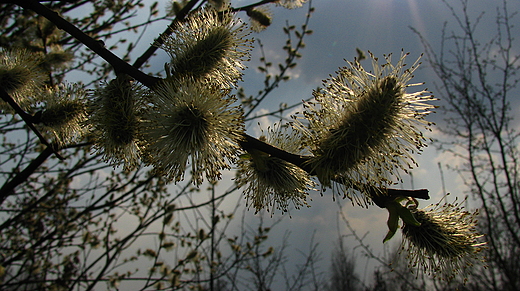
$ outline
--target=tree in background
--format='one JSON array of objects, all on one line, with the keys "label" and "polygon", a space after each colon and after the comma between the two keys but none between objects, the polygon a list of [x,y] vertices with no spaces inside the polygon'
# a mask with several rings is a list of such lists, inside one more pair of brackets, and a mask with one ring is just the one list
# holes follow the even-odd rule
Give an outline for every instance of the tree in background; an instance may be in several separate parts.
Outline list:
[{"label": "tree in background", "polygon": [[469,1],[463,0],[457,3],[445,2],[450,9],[458,27],[452,31],[443,29],[442,47],[438,52],[423,38],[423,43],[427,51],[427,59],[441,82],[436,86],[439,97],[446,102],[447,124],[443,131],[450,140],[442,144],[442,148],[452,153],[464,162],[452,168],[460,173],[471,195],[480,205],[479,230],[487,235],[488,247],[485,252],[488,262],[489,268],[475,267],[474,274],[469,281],[472,290],[518,290],[520,286],[519,278],[520,266],[518,259],[520,252],[520,214],[518,133],[516,113],[519,77],[520,57],[517,52],[518,42],[514,37],[517,33],[514,22],[517,11],[509,11],[507,0],[497,3],[496,18],[496,35],[486,41],[479,37],[479,24],[483,17],[488,15],[483,13],[476,18],[472,18],[469,13],[470,5]]},{"label": "tree in background", "polygon": [[[287,211],[288,207],[305,207],[309,193],[318,184],[362,206],[373,203],[389,212],[387,242],[402,223],[411,260],[421,270],[432,273],[440,271],[447,279],[479,261],[480,235],[473,231],[474,215],[453,207],[444,207],[441,211],[418,208],[418,199],[429,199],[427,190],[401,190],[389,188],[415,163],[411,154],[420,152],[428,141],[421,132],[431,125],[424,119],[433,107],[431,93],[412,89],[409,83],[419,62],[406,68],[404,52],[395,63],[389,54],[381,62],[372,54],[373,68],[367,70],[356,61],[350,62],[313,93],[313,99],[304,103],[302,113],[289,122],[277,124],[257,139],[245,133],[245,121],[280,82],[288,79],[285,72],[295,66],[305,36],[311,33],[307,25],[312,10],[310,4],[306,21],[300,28],[287,25],[286,59],[276,69],[263,57],[264,87],[257,96],[248,96],[237,86],[253,43],[247,26],[236,15],[245,11],[256,32],[270,25],[271,18],[264,5],[271,3],[288,8],[301,7],[305,1],[297,0],[264,1],[241,7],[222,1],[185,1],[171,4],[171,14],[159,17],[156,2],[150,6],[149,16],[141,22],[132,23],[130,16],[141,13],[144,1],[68,1],[2,0],[2,23],[0,83],[3,143],[1,152],[4,184],[0,190],[2,216],[0,274],[4,286],[13,290],[52,289],[95,289],[104,284],[114,289],[124,283],[135,289],[159,289],[198,288],[224,288],[226,275],[231,286],[239,286],[240,275],[228,277],[232,270],[243,268],[256,276],[258,286],[267,287],[271,274],[257,259],[273,255],[271,261],[279,266],[283,256],[273,250],[260,248],[269,229],[262,226],[249,242],[248,236],[234,237],[225,234],[233,215],[219,210],[224,198],[242,188],[249,206],[258,211]],[[148,49],[131,64],[132,55],[147,27],[161,20],[169,20],[170,24]],[[159,48],[171,58],[162,71],[143,70]],[[225,190],[217,188],[218,182],[232,165],[238,167],[236,184]],[[131,31],[137,31],[137,40],[128,44],[119,57],[115,54],[129,41],[122,37],[109,46],[110,39]],[[64,81],[78,70],[89,76],[87,81],[74,84]],[[303,277],[297,276],[294,286],[302,286]],[[207,199],[201,199],[201,189],[207,189]],[[316,259],[311,249],[309,265]],[[88,16],[77,18],[77,10]]]},{"label": "tree in background", "polygon": [[356,273],[356,259],[353,253],[346,248],[342,239],[339,239],[337,244],[331,255],[330,278],[327,285],[327,290],[335,291],[348,290],[361,290],[361,282]]}]

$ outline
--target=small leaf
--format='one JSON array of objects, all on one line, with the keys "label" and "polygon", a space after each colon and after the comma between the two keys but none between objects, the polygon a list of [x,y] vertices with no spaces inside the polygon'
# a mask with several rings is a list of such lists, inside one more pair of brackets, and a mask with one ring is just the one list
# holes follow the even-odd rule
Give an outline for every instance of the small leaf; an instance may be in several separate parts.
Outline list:
[{"label": "small leaf", "polygon": [[198,254],[199,253],[195,250],[192,251],[188,254],[184,260],[187,261],[194,259]]},{"label": "small leaf", "polygon": [[405,208],[407,207],[400,206],[400,208],[398,208],[399,216],[400,216],[404,223],[415,226],[420,226],[421,224],[422,223],[418,222],[410,210],[411,209]]},{"label": "small leaf", "polygon": [[389,230],[387,234],[383,240],[383,243],[385,243],[391,239],[395,234],[397,229],[393,231]]},{"label": "small leaf", "polygon": [[245,160],[250,160],[252,158],[250,154],[248,153],[243,153],[245,154],[241,154],[239,157],[240,159]]},{"label": "small leaf", "polygon": [[399,224],[398,225],[399,217],[399,213],[398,211],[399,207],[403,207],[398,203],[396,202],[392,202],[387,205],[386,209],[387,209],[389,213],[389,217],[387,223],[389,230],[387,234],[383,240],[383,243],[385,243],[392,238],[395,234],[398,228]]},{"label": "small leaf", "polygon": [[198,237],[201,241],[206,239],[206,235],[204,229],[201,228],[199,231]]},{"label": "small leaf", "polygon": [[157,253],[153,250],[152,249],[148,249],[144,252],[143,253],[144,256],[152,257],[152,258],[156,257]]}]

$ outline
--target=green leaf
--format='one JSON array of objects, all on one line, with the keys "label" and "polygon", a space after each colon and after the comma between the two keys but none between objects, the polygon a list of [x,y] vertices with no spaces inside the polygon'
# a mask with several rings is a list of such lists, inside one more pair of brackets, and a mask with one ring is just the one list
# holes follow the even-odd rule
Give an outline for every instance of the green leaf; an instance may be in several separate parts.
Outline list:
[{"label": "green leaf", "polygon": [[246,154],[242,154],[238,157],[243,160],[248,160],[252,158],[250,154],[248,153],[244,153]]},{"label": "green leaf", "polygon": [[391,230],[388,231],[387,234],[383,240],[383,243],[385,243],[391,239],[395,234],[397,229],[393,231]]},{"label": "green leaf", "polygon": [[398,203],[396,202],[392,202],[387,205],[386,209],[387,209],[389,213],[389,217],[387,221],[387,223],[389,230],[387,234],[383,240],[383,243],[385,243],[392,238],[395,234],[398,228],[399,224],[398,225],[399,217],[399,210],[398,212],[399,207],[403,207]]},{"label": "green leaf", "polygon": [[421,224],[421,223],[417,221],[410,209],[406,208],[407,207],[400,206],[400,208],[398,208],[399,215],[403,221],[404,223],[415,226],[420,226]]}]

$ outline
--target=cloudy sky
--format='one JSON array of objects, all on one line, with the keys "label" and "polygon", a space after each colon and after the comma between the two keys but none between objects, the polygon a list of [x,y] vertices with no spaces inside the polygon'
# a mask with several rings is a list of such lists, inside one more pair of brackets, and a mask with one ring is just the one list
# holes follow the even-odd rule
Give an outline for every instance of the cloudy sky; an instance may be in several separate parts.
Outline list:
[{"label": "cloudy sky", "polygon": [[[420,0],[313,0],[312,5],[316,8],[308,27],[315,32],[305,38],[306,46],[301,52],[303,56],[299,61],[297,67],[290,72],[291,81],[282,84],[259,109],[258,114],[277,109],[280,103],[294,104],[312,96],[312,90],[321,85],[322,81],[346,64],[344,59],[353,60],[356,55],[356,48],[371,52],[380,59],[385,54],[393,53],[396,62],[402,50],[410,53],[407,64],[411,65],[424,51],[418,36],[412,31],[411,26],[422,34],[437,51],[440,47],[441,33],[444,23],[447,23],[447,32],[460,31],[450,10],[442,1]],[[332,196],[327,192],[322,196],[317,192],[312,194],[309,208],[291,211],[271,234],[270,244],[276,245],[288,230],[290,234],[287,255],[291,266],[303,262],[298,250],[307,251],[313,237],[322,255],[321,271],[328,271],[330,254],[339,235],[348,235],[345,241],[350,248],[357,246],[344,222],[338,219],[340,211],[345,214],[353,228],[361,235],[367,234],[366,241],[376,254],[383,255],[382,240],[386,233],[387,212],[376,207],[366,209],[355,207],[348,201],[333,202]],[[413,181],[407,176],[403,176],[404,183],[395,187],[429,189],[432,200],[423,204],[436,203],[444,193],[438,163],[443,166],[446,191],[463,199],[465,190],[460,177],[446,169],[446,163],[453,165],[458,162],[446,154],[437,152],[434,146],[430,146],[421,156],[415,157],[420,166],[412,171]],[[266,31],[253,35],[255,39],[261,40],[267,61],[276,64],[285,60],[284,52],[285,36],[282,29],[287,23],[298,26],[304,23],[307,8],[289,10],[271,5],[273,24]],[[469,0],[468,13],[473,20],[485,11],[477,29],[478,38],[484,43],[495,35],[496,4],[502,1],[486,0]],[[260,55],[258,47],[254,50],[242,83],[247,95],[254,95],[262,86],[264,78],[262,73],[256,69]],[[425,64],[415,74],[414,82],[426,82],[424,86],[435,93],[436,78]],[[362,252],[358,247],[358,273],[366,282],[371,279],[374,264],[366,264]],[[277,120],[261,118],[248,125],[249,134],[259,136],[258,122],[264,127]],[[145,38],[152,37],[165,28],[158,23],[151,27],[143,40],[144,48],[152,41]],[[161,69],[167,60],[166,54],[159,54],[152,64],[151,70]],[[428,119],[442,126],[443,113],[432,114]],[[247,222],[254,224],[258,219],[253,210],[245,213]],[[257,2],[253,0],[233,0],[233,6],[240,6]],[[511,12],[519,10],[520,1],[514,0],[508,4]],[[449,1],[457,13],[461,12],[459,0]],[[397,235],[386,247],[391,248],[401,242]],[[443,138],[435,127],[429,136],[433,138]],[[264,222],[274,221],[280,216],[276,214],[272,219],[268,214]],[[232,201],[221,206],[230,209],[235,205]],[[368,68],[371,62],[365,61],[363,65]],[[166,6],[166,1],[162,0],[160,5]],[[436,105],[443,106],[442,99]],[[244,12],[239,17],[247,18]],[[231,173],[224,178],[233,178]],[[244,199],[238,195],[235,199]]]},{"label": "cloudy sky", "polygon": [[[447,32],[460,30],[448,7],[441,1],[415,0],[313,0],[312,5],[316,8],[308,26],[315,32],[306,38],[306,48],[302,51],[303,57],[291,74],[292,80],[281,85],[266,103],[264,109],[277,108],[280,102],[292,104],[310,97],[314,88],[321,85],[321,81],[345,64],[344,59],[351,60],[356,56],[356,48],[371,52],[378,57],[382,58],[384,54],[392,53],[397,61],[401,51],[410,52],[407,63],[411,65],[424,51],[418,36],[412,31],[411,26],[422,34],[437,51],[440,47],[441,33],[444,23],[447,23]],[[346,235],[350,233],[345,224],[338,220],[339,206],[333,202],[331,196],[326,194],[322,197],[315,192],[309,208],[291,211],[291,219],[286,219],[276,227],[277,232],[275,237],[280,237],[288,229],[291,233],[290,243],[292,250],[306,250],[314,232],[324,259],[323,267],[326,272],[330,253],[339,234]],[[450,200],[457,196],[463,199],[465,188],[460,177],[446,169],[446,163],[453,165],[458,162],[446,154],[438,153],[434,146],[430,146],[417,160],[420,166],[413,171],[413,188],[428,188],[433,199],[428,202],[423,202],[423,206],[437,202],[443,194],[443,190],[438,163],[443,167],[446,192],[452,193]],[[352,207],[350,201],[344,201],[341,210],[345,213],[353,227],[362,235],[369,232],[366,240],[377,254],[383,252],[382,240],[386,232],[387,211],[373,207],[366,209]],[[267,59],[275,64],[284,60],[282,48],[285,40],[282,28],[287,22],[298,26],[303,23],[306,9],[288,10],[272,7],[274,18],[273,24],[267,31],[253,35],[262,42]],[[483,44],[496,35],[495,17],[498,1],[482,0],[469,0],[468,12],[472,20],[484,12],[476,33]],[[254,52],[250,68],[245,74],[244,86],[249,94],[256,94],[255,84],[261,84],[263,77],[259,71],[255,70],[259,54],[258,50]],[[436,80],[432,71],[424,64],[415,74],[414,82],[425,82],[425,87],[434,92]],[[371,276],[371,263],[367,268],[359,248],[358,251],[359,272],[362,278],[369,280]],[[437,113],[427,118],[442,127],[443,115],[441,110]],[[511,12],[520,8],[520,1],[509,1],[508,6]],[[412,188],[412,180],[404,176],[404,183],[396,187]],[[457,13],[461,12],[460,1],[449,1]],[[400,243],[400,238],[396,237],[388,243],[390,248]],[[256,122],[249,127],[251,134],[258,134]],[[345,240],[352,249],[358,244],[350,238]],[[429,137],[443,138],[435,128]],[[253,3],[245,0],[235,2],[239,4]],[[436,105],[443,106],[442,99]],[[274,122],[263,119],[262,123]],[[365,61],[364,66],[370,66],[369,62]]]}]

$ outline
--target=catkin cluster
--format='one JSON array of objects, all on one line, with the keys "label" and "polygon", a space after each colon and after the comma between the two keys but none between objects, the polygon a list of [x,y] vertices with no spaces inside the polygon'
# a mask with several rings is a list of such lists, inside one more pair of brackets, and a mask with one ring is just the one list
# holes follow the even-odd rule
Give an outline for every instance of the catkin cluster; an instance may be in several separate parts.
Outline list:
[{"label": "catkin cluster", "polygon": [[[223,1],[210,1],[214,8],[201,8],[192,13],[156,44],[169,55],[170,61],[165,64],[165,76],[148,89],[122,72],[95,91],[86,91],[77,85],[63,84],[53,87],[46,80],[46,70],[60,67],[71,60],[70,56],[58,46],[44,57],[22,50],[0,51],[0,87],[3,101],[0,105],[1,112],[25,114],[47,135],[58,148],[81,141],[94,144],[93,149],[108,163],[131,170],[140,165],[152,166],[157,174],[172,182],[184,181],[187,170],[194,185],[200,186],[204,180],[214,183],[235,161],[238,168],[237,183],[242,188],[249,205],[258,212],[263,209],[287,211],[291,207],[306,206],[309,195],[319,181],[323,190],[328,188],[360,205],[367,205],[377,198],[390,213],[388,239],[396,232],[399,219],[403,220],[404,250],[408,255],[413,267],[419,266],[429,273],[441,272],[446,278],[463,271],[478,260],[478,254],[483,245],[479,240],[482,236],[475,231],[476,215],[463,210],[459,204],[446,204],[427,209],[400,205],[407,197],[385,197],[388,188],[405,172],[416,164],[411,154],[422,152],[428,141],[422,132],[431,125],[424,118],[435,107],[429,103],[436,99],[426,90],[409,91],[418,84],[409,84],[419,64],[418,60],[409,67],[404,64],[408,54],[402,53],[395,64],[389,54],[382,63],[370,53],[372,68],[368,71],[357,61],[349,62],[313,93],[313,100],[304,103],[303,111],[291,123],[274,125],[259,141],[300,158],[289,161],[266,150],[244,145],[245,126],[242,109],[231,92],[240,80],[252,46],[252,40],[245,24],[226,9]],[[260,31],[271,24],[271,14],[263,8],[247,8],[253,31]],[[275,2],[287,8],[300,7],[304,1],[282,0]]]}]

